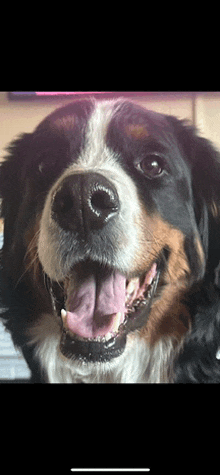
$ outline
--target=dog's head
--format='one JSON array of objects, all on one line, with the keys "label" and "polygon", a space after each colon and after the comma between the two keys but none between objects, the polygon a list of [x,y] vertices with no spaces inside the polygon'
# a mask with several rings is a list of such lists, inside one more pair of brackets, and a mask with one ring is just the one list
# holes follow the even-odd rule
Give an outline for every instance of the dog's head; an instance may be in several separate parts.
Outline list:
[{"label": "dog's head", "polygon": [[190,327],[190,315],[182,300],[190,289],[208,273],[212,276],[219,259],[218,232],[220,189],[220,168],[218,154],[207,140],[197,136],[193,128],[174,118],[156,113],[124,100],[99,102],[83,100],[75,102],[54,112],[41,123],[32,134],[26,134],[11,145],[9,155],[1,168],[0,188],[3,200],[2,212],[5,222],[3,257],[4,266],[17,287],[24,284],[28,294],[32,294],[36,316],[50,313],[60,330],[60,350],[65,357],[93,361],[107,361],[121,354],[129,341],[137,335],[152,344],[163,336],[172,336],[179,340]]}]

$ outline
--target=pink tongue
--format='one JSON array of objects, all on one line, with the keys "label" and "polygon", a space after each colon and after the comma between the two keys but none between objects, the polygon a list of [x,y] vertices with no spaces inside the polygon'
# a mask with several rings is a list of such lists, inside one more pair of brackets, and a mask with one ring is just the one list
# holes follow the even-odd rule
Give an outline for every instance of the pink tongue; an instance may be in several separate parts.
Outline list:
[{"label": "pink tongue", "polygon": [[70,331],[84,338],[95,338],[99,336],[103,336],[109,332],[114,332],[119,318],[118,312],[121,312],[121,315],[119,324],[123,322],[125,307],[126,283],[126,277],[115,271],[107,276],[99,278],[93,274],[88,277],[80,286],[77,290],[69,288],[66,305],[67,309],[67,316],[66,323]]}]

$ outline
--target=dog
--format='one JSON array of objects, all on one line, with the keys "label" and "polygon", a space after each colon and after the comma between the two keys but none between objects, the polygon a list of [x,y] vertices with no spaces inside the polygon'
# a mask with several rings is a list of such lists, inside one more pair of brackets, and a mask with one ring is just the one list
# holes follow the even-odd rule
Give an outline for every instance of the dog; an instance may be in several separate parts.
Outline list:
[{"label": "dog", "polygon": [[75,101],[53,112],[42,121],[33,132],[23,134],[8,147],[8,153],[1,165],[0,173],[1,213],[4,220],[4,241],[1,257],[1,316],[16,346],[20,347],[32,373],[31,382],[66,383],[220,383],[220,291],[218,285],[218,266],[220,259],[220,154],[209,141],[200,136],[192,125],[175,117],[150,111],[132,101],[124,99],[97,101],[93,98]]}]

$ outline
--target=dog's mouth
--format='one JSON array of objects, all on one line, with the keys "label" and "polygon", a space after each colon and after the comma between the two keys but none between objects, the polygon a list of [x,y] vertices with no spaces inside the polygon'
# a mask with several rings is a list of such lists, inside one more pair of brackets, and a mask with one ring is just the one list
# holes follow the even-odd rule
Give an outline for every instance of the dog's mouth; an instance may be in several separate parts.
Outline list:
[{"label": "dog's mouth", "polygon": [[54,284],[50,287],[50,290],[54,308],[61,318],[62,324],[62,335],[60,345],[61,353],[68,358],[94,362],[105,362],[120,355],[125,349],[127,334],[140,328],[146,324],[153,299],[155,295],[161,272],[159,262],[153,262],[147,271],[142,275],[128,279],[117,270],[103,267],[98,264],[87,261],[76,265],[72,272],[64,281],[62,285]]}]

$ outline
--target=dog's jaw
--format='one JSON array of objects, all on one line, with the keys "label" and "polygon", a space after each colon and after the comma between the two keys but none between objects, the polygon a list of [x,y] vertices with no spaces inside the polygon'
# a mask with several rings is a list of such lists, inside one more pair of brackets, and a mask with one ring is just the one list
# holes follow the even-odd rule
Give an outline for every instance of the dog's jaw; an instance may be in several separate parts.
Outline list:
[{"label": "dog's jaw", "polygon": [[127,338],[127,342],[125,350],[121,355],[106,362],[96,362],[90,363],[85,361],[73,360],[63,357],[59,350],[60,340],[60,328],[54,317],[48,314],[43,314],[37,325],[31,328],[28,333],[29,345],[35,347],[35,357],[40,363],[45,376],[45,381],[49,383],[156,383],[165,383],[172,382],[173,376],[172,368],[174,359],[177,355],[178,350],[171,338],[165,338],[160,340],[152,349],[145,339],[141,338],[138,331],[129,334]]}]

